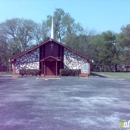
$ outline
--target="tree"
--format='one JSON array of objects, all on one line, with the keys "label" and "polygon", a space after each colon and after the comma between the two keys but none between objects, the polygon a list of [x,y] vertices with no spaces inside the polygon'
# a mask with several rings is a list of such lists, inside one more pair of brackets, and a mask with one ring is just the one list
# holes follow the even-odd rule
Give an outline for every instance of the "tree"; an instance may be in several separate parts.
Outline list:
[{"label": "tree", "polygon": [[[69,13],[65,13],[64,10],[63,10],[59,8],[55,10],[53,15],[54,27],[54,34],[55,39],[61,42],[64,42],[65,44],[66,36],[68,36],[70,33],[71,35],[74,34],[72,35],[79,34],[82,30],[83,32],[83,29],[79,23],[75,23],[75,20],[71,17]],[[47,25],[46,28],[49,32],[50,32],[50,31],[52,16],[48,15],[47,18],[47,20],[42,23],[45,25]]]},{"label": "tree", "polygon": [[130,24],[129,24],[125,26],[122,26],[121,28],[121,32],[122,30],[121,34],[123,37],[122,38],[124,39],[122,39],[125,46],[129,49],[130,49]]},{"label": "tree", "polygon": [[129,65],[130,63],[129,56],[130,58],[130,24],[129,24],[125,26],[122,26],[121,28],[121,32],[122,33],[118,34],[117,39],[118,46],[120,50],[121,54],[120,52],[120,59],[122,64]]},{"label": "tree", "polygon": [[118,59],[118,52],[116,46],[116,36],[113,32],[109,31],[105,32],[103,32],[101,36],[102,40],[100,44],[99,42],[98,48],[99,50],[98,60],[99,60],[101,65],[106,66],[108,66],[111,71],[114,70],[112,69],[114,65],[115,67],[115,71],[117,71],[117,66],[119,57]]},{"label": "tree", "polygon": [[40,34],[40,28],[34,21],[30,20],[21,19],[17,18],[13,18],[13,19],[6,20],[6,21],[0,24],[0,34],[8,38],[8,43],[10,43],[10,47],[12,48],[9,48],[15,51],[13,53],[17,54],[21,52],[25,51],[30,48],[30,47],[33,43],[35,41],[39,42],[39,40],[41,36],[40,36],[36,34]]},{"label": "tree", "polygon": [[11,58],[10,53],[7,42],[7,38],[3,36],[0,36],[0,66],[3,66],[8,65],[8,62],[10,58]]}]

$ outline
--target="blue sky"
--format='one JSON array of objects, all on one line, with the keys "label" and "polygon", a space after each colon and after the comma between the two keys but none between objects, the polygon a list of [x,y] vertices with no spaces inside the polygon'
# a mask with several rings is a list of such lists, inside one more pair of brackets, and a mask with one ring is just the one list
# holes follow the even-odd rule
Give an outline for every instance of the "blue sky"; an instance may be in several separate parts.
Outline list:
[{"label": "blue sky", "polygon": [[0,22],[4,22],[7,19],[16,18],[16,17],[20,18],[31,19],[35,21],[41,23],[43,19],[44,20],[46,19],[47,15],[52,15],[56,8],[62,8],[65,12],[70,14],[75,20],[77,22],[81,23],[82,26],[87,30],[94,30],[98,33],[105,31],[111,30],[115,32],[120,32],[120,28],[124,25],[130,24],[130,0],[0,0]]}]

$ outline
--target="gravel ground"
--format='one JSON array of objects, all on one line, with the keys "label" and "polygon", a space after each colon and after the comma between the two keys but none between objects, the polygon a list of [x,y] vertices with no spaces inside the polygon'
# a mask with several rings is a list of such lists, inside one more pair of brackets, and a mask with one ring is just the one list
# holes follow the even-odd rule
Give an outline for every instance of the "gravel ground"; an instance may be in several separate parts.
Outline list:
[{"label": "gravel ground", "polygon": [[[63,77],[59,79],[39,79],[35,77],[24,77],[13,79],[7,75],[6,77],[0,76],[0,130],[119,130],[120,124],[122,119],[126,120],[126,121],[130,120],[130,81],[119,79],[108,78],[102,77],[98,77],[90,76],[90,78],[68,77]],[[130,130],[130,128],[127,129]]]}]

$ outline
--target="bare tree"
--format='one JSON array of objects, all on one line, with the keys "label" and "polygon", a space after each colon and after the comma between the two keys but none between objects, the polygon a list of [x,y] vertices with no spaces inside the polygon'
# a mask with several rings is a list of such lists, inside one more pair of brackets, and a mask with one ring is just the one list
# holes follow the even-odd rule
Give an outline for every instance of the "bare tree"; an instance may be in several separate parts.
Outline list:
[{"label": "bare tree", "polygon": [[13,18],[15,19],[11,19],[7,20],[4,22],[0,24],[0,33],[6,37],[8,38],[8,44],[9,42],[11,47],[17,49],[15,50],[20,50],[20,52],[26,51],[26,50],[30,48],[31,45],[35,43],[40,41],[41,35],[40,37],[41,32],[41,28],[38,24],[31,20],[20,19],[18,18]]}]

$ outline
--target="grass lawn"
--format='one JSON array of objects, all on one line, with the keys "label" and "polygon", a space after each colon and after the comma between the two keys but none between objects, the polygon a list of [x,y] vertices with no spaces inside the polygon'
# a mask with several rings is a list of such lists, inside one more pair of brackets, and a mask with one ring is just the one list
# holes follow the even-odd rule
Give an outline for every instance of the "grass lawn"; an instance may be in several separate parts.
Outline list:
[{"label": "grass lawn", "polygon": [[12,75],[12,72],[0,72],[0,77],[2,75],[6,75],[4,76],[8,75]]},{"label": "grass lawn", "polygon": [[124,79],[130,80],[130,72],[93,72],[93,73],[101,75],[99,74],[102,74],[107,76],[111,76]]}]

